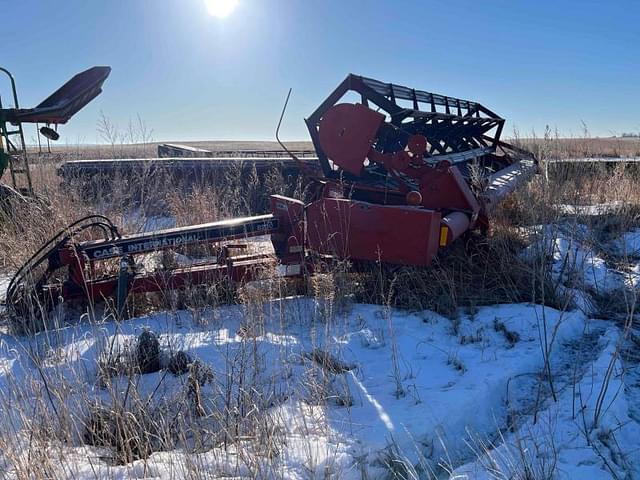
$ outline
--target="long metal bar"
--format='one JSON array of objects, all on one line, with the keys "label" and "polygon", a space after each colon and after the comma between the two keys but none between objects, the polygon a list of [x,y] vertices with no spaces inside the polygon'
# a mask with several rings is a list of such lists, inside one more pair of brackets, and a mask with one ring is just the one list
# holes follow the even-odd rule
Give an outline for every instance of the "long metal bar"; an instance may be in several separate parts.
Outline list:
[{"label": "long metal bar", "polygon": [[[258,162],[262,163],[279,164],[294,163],[291,159],[284,157],[155,157],[157,158],[104,159],[74,160],[66,162],[62,165],[105,166],[114,166],[141,165],[148,166],[149,164],[168,165],[184,165],[193,166],[215,164],[229,165],[236,163],[244,163],[249,164]],[[310,162],[314,162],[318,158],[310,157],[304,158]]]},{"label": "long metal bar", "polygon": [[99,260],[156,251],[160,249],[175,248],[200,243],[221,241],[270,234],[276,231],[278,227],[278,220],[271,214],[240,218],[235,219],[156,231],[155,232],[135,234],[121,237],[115,240],[105,240],[89,241],[81,243],[75,248],[77,252],[83,254],[90,260]]},{"label": "long metal bar", "polygon": [[[223,149],[209,150],[201,148],[178,144],[165,144],[158,145],[158,157],[166,158],[177,157],[184,157],[203,158],[210,157],[214,158],[237,157],[258,158],[263,157],[289,159],[288,153],[280,149],[267,149],[263,150],[247,149]],[[312,149],[287,149],[293,154],[300,157],[316,157],[316,152]]]}]

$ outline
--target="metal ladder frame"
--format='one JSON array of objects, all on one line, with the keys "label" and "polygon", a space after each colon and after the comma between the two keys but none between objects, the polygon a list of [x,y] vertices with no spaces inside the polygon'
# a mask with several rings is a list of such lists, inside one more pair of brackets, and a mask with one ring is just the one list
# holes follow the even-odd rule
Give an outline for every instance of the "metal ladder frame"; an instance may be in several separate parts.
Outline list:
[{"label": "metal ladder frame", "polygon": [[[11,130],[11,124],[2,116],[0,119],[0,134],[3,138],[0,142],[0,152],[8,154],[9,160],[9,168],[13,187],[21,193],[31,196],[33,195],[32,181],[30,171],[26,148],[22,123],[18,122],[15,129]],[[11,73],[6,69],[0,66],[0,71],[4,72],[10,79],[12,90],[15,109],[19,109],[19,105],[15,80]],[[12,141],[10,137],[15,135],[19,135],[19,147]],[[17,180],[22,174],[26,177],[26,186]],[[0,95],[0,113],[2,110],[2,100]],[[18,163],[17,167],[15,164],[16,160]],[[24,165],[19,165],[21,161]]]}]

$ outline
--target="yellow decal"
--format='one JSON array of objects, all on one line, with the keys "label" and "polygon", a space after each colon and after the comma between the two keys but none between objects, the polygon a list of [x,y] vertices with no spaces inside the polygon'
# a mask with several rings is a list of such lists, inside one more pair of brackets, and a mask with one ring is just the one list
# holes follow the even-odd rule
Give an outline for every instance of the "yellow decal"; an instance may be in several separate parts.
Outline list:
[{"label": "yellow decal", "polygon": [[448,231],[448,227],[444,226],[441,226],[440,233],[440,241],[439,245],[442,247],[446,246],[447,244]]}]

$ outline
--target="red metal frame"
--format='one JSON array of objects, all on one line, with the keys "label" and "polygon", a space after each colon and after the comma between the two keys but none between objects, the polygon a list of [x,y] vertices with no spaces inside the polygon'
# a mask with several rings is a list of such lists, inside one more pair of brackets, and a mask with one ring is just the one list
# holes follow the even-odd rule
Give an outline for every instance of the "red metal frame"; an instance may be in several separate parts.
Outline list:
[{"label": "red metal frame", "polygon": [[[308,203],[277,195],[271,196],[271,214],[87,242],[76,242],[70,237],[49,253],[47,274],[38,282],[39,294],[55,303],[57,299],[94,301],[117,295],[119,305],[123,295],[171,290],[218,282],[242,283],[259,278],[277,260],[288,276],[298,276],[314,271],[316,260],[329,258],[425,267],[429,265],[441,250],[471,229],[487,227],[487,210],[508,191],[503,187],[478,198],[460,169],[479,152],[507,146],[499,141],[499,133],[489,149],[483,131],[501,125],[503,120],[476,103],[420,92],[420,102],[427,98],[433,107],[429,114],[416,109],[402,109],[384,95],[388,90],[392,98],[397,92],[414,97],[414,105],[418,103],[417,93],[393,85],[377,84],[372,80],[349,77],[347,82],[326,101],[308,122],[312,127],[314,145],[324,169],[332,172],[324,178],[312,178],[318,187]],[[135,272],[136,255],[201,243],[219,244],[221,254],[213,261],[152,273]],[[275,254],[231,255],[228,241],[269,234]],[[377,105],[386,105],[392,120],[362,104],[335,104],[352,82]],[[120,274],[100,278],[99,263],[120,258]],[[57,268],[68,267],[67,280],[61,284],[47,281]],[[414,134],[403,132],[403,118],[413,117]],[[527,175],[533,170],[519,169],[511,176],[519,181]],[[447,153],[448,143],[455,141],[461,144],[453,154]],[[453,140],[444,132],[448,127],[463,136]],[[396,148],[392,139],[405,134],[406,142]],[[420,129],[419,119],[429,117],[429,128]],[[450,113],[452,99],[458,104],[458,115]],[[474,136],[470,140],[458,130],[467,128]],[[438,145],[431,145],[427,135],[437,135]],[[434,104],[444,106],[446,113],[435,112]],[[435,161],[431,151],[435,148],[442,150]],[[470,150],[462,140],[478,146]],[[392,126],[396,137],[387,135]],[[460,110],[462,103],[467,111],[464,115]],[[485,118],[474,114],[482,110]],[[457,123],[448,126],[444,120]]]},{"label": "red metal frame", "polygon": [[[223,263],[215,262],[199,264],[187,267],[181,267],[149,274],[135,275],[129,281],[128,290],[130,294],[148,293],[175,290],[191,286],[196,286],[227,281],[234,283],[244,283],[257,279],[265,268],[275,265],[274,256],[266,254],[257,254],[229,258]],[[68,281],[61,285],[50,285],[47,289],[49,299],[61,297],[68,301],[80,301],[88,299],[95,301],[114,296],[118,283],[118,277],[114,275],[104,278],[85,278],[78,282],[77,277]]]}]

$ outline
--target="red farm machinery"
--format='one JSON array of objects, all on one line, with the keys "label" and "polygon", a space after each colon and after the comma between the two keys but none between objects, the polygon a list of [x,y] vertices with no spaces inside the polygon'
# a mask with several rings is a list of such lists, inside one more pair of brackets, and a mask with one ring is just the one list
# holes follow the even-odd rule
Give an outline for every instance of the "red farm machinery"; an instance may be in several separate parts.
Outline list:
[{"label": "red farm machinery", "polygon": [[[479,103],[426,92],[350,74],[306,120],[320,168],[309,168],[309,157],[298,161],[302,173],[308,176],[312,193],[306,201],[275,195],[271,197],[269,214],[123,236],[106,217],[91,216],[74,223],[38,251],[15,275],[7,292],[7,304],[14,314],[26,319],[42,315],[62,302],[86,304],[110,298],[121,315],[131,295],[225,282],[242,283],[261,277],[270,265],[272,274],[287,277],[303,277],[336,260],[347,260],[355,264],[377,262],[385,264],[427,267],[437,255],[468,231],[488,229],[490,210],[538,169],[533,155],[500,140],[505,120]],[[157,251],[180,251],[203,244],[216,246],[215,253],[193,264],[148,270],[142,267],[142,257]],[[272,248],[267,252],[249,249],[250,237],[269,237]],[[81,240],[86,231],[93,231],[92,240]]]}]

